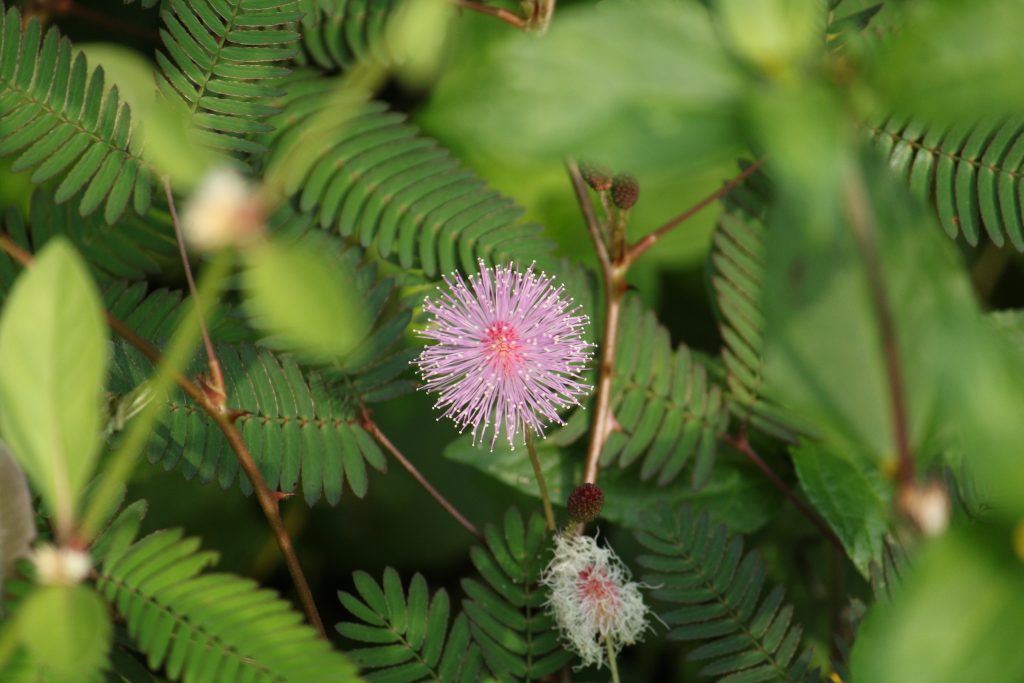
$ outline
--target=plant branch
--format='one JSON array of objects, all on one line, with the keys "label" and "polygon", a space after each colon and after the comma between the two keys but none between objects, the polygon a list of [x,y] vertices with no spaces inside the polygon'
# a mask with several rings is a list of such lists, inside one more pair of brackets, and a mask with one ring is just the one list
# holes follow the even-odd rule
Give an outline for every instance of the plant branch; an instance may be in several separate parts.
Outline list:
[{"label": "plant branch", "polygon": [[433,497],[435,501],[459,523],[479,540],[484,541],[483,534],[446,499],[424,476],[415,466],[387,437],[372,419],[364,406],[362,411],[361,426],[389,452],[416,481]]},{"label": "plant branch", "polygon": [[[216,353],[206,324],[205,317],[201,315],[198,320],[202,339],[207,356],[210,373],[210,385],[213,395],[213,401],[221,412],[225,412],[227,396],[221,365]],[[163,186],[171,217],[182,263],[191,298],[198,306],[198,295],[177,211],[169,178],[165,175],[163,179]]]},{"label": "plant branch", "polygon": [[873,306],[878,322],[887,376],[893,431],[898,458],[897,481],[901,489],[908,489],[914,482],[914,459],[910,442],[904,380],[894,320],[882,269],[875,222],[863,178],[858,171],[850,171],[844,184],[844,200],[848,221],[864,264]]},{"label": "plant branch", "polygon": [[672,218],[655,230],[641,238],[627,249],[623,265],[627,267],[633,263],[645,252],[666,234],[714,202],[724,197],[760,168],[764,162],[763,156],[728,181],[720,188],[710,194],[682,213]]},{"label": "plant branch", "polygon": [[549,495],[542,469],[540,463],[532,433],[527,428],[525,431],[525,439],[529,457],[538,485],[539,490],[548,529],[553,532],[557,528]]},{"label": "plant branch", "polygon": [[518,15],[506,9],[493,7],[474,0],[452,0],[455,5],[494,17],[521,30],[527,29],[527,21]]},{"label": "plant branch", "polygon": [[797,495],[764,461],[754,449],[747,438],[745,432],[741,432],[739,436],[725,434],[720,437],[723,441],[745,456],[786,498],[790,500],[799,511],[833,544],[842,552],[845,553],[845,549],[841,541],[825,520]]},{"label": "plant branch", "polygon": [[607,436],[611,433],[614,420],[611,411],[611,395],[612,373],[615,356],[622,296],[626,290],[624,277],[626,267],[612,263],[601,233],[601,227],[587,193],[585,185],[576,162],[570,159],[567,164],[569,174],[600,263],[605,299],[604,323],[595,400],[595,411],[584,471],[583,483],[596,484],[598,474],[600,454]]},{"label": "plant branch", "polygon": [[[277,502],[267,485],[247,446],[234,425],[232,418],[211,402],[205,391],[181,373],[175,372],[173,376],[175,382],[183,392],[204,410],[223,433],[252,485],[254,492],[279,546],[308,620],[322,637],[326,638],[326,633],[307,580],[298,561],[291,539],[284,525]],[[156,347],[133,331],[124,323],[110,313],[104,312],[110,328],[159,367],[161,360],[161,353]],[[0,248],[25,267],[30,266],[33,256],[17,245],[7,234],[0,234]]]}]

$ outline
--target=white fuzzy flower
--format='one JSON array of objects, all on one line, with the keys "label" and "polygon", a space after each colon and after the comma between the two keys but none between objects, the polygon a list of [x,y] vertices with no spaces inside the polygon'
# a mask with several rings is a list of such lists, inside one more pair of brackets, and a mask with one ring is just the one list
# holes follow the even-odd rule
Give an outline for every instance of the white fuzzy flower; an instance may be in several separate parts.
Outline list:
[{"label": "white fuzzy flower", "polygon": [[196,249],[207,251],[219,249],[229,246],[243,246],[250,243],[264,232],[267,208],[262,193],[231,167],[222,167],[213,170],[205,176],[189,200],[182,215],[182,229],[187,241]]},{"label": "white fuzzy flower", "polygon": [[554,557],[542,575],[541,582],[550,592],[547,605],[570,648],[578,654],[585,665],[604,666],[606,646],[609,641],[616,654],[623,646],[636,643],[648,627],[648,608],[644,603],[639,584],[632,581],[630,572],[610,547],[600,547],[594,538],[569,532],[556,536]]},{"label": "white fuzzy flower", "polygon": [[58,547],[47,544],[37,548],[33,556],[38,582],[44,585],[64,585],[69,586],[78,584],[88,576],[92,565],[91,557],[87,552],[65,547]]}]

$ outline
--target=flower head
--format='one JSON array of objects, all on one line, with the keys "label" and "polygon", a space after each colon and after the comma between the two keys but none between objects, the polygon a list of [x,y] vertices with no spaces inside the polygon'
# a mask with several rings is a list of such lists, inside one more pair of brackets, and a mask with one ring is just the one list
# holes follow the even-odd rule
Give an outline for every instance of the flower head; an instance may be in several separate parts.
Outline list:
[{"label": "flower head", "polygon": [[232,168],[224,167],[212,170],[204,177],[189,200],[182,215],[182,230],[189,243],[198,250],[209,251],[231,246],[246,246],[264,233],[267,209],[264,197],[259,190]]},{"label": "flower head", "polygon": [[636,643],[648,627],[648,608],[643,601],[639,584],[632,582],[630,572],[610,547],[600,547],[593,537],[564,533],[557,536],[554,557],[542,575],[541,583],[549,589],[548,606],[558,626],[571,649],[579,655],[585,665],[603,666],[605,659],[605,650],[609,643],[616,654],[623,646]]},{"label": "flower head", "polygon": [[424,302],[424,310],[434,318],[421,335],[437,343],[426,347],[416,361],[425,383],[424,390],[438,393],[437,407],[461,429],[471,427],[474,443],[482,440],[489,427],[492,431],[491,448],[503,431],[511,446],[517,434],[528,429],[539,435],[547,423],[564,424],[557,411],[579,403],[579,397],[589,393],[590,387],[581,381],[580,372],[590,357],[591,344],[582,340],[582,331],[588,320],[548,275],[535,273],[532,266],[522,273],[510,265],[487,268],[481,261],[479,274],[470,277],[468,283],[457,273],[444,279],[449,289]]}]

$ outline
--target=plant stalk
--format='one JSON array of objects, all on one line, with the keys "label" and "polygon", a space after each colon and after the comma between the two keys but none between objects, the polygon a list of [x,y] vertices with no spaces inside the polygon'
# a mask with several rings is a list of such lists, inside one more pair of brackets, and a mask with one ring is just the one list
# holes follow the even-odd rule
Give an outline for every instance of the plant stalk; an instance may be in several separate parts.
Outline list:
[{"label": "plant stalk", "polygon": [[459,510],[439,492],[414,465],[387,437],[369,415],[364,407],[361,419],[361,426],[387,451],[391,454],[412,477],[433,497],[435,501],[461,525],[478,539],[483,541],[484,537],[477,527],[470,522]]},{"label": "plant stalk", "polygon": [[611,636],[606,636],[605,641],[611,675],[612,679],[612,683],[620,683],[619,672],[618,672],[616,656],[613,643]]},{"label": "plant stalk", "polygon": [[537,482],[544,511],[547,527],[552,532],[556,530],[556,523],[546,483],[537,454],[533,435],[528,428],[524,428],[526,445],[529,456]]},{"label": "plant stalk", "polygon": [[[209,400],[207,392],[178,372],[173,372],[173,379],[183,392],[204,410],[226,437],[240,464],[250,481],[258,501],[281,551],[308,620],[323,639],[327,637],[310,588],[297,557],[290,537],[281,517],[277,502],[267,485],[250,452],[228,413],[223,412]],[[157,348],[134,332],[112,314],[105,312],[110,328],[148,358],[154,365],[159,366],[161,362],[161,353]],[[6,234],[0,234],[0,248],[24,266],[31,265],[32,256],[18,245]]]}]

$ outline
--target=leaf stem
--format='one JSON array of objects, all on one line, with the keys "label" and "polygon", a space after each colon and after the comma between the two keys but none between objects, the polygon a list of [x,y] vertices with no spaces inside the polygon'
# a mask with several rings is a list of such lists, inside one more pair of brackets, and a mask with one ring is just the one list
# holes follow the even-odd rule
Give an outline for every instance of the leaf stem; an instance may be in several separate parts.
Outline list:
[{"label": "leaf stem", "polygon": [[841,541],[825,520],[798,496],[762,459],[749,442],[745,433],[741,431],[738,437],[727,433],[720,437],[723,441],[745,456],[777,489],[834,545],[845,554],[845,549]]},{"label": "leaf stem", "polygon": [[[199,320],[199,327],[209,366],[212,392],[214,402],[222,412],[226,410],[227,395],[221,365],[214,348],[205,320],[205,316],[200,315]],[[165,175],[162,182],[172,221],[183,267],[191,298],[198,304],[198,294],[177,212],[169,177]]]},{"label": "leaf stem", "polygon": [[612,679],[612,683],[620,683],[619,672],[618,673],[616,654],[615,655],[613,640],[611,636],[606,636],[605,641],[611,675]]},{"label": "leaf stem", "polygon": [[889,397],[894,437],[898,456],[897,481],[901,491],[913,486],[915,467],[909,433],[904,379],[893,315],[883,274],[874,217],[863,177],[858,170],[850,170],[844,184],[844,203],[849,224],[862,258],[874,309],[878,322],[889,390]]},{"label": "leaf stem", "polygon": [[[207,392],[178,372],[173,372],[173,379],[185,394],[203,409],[223,433],[252,485],[258,501],[281,551],[308,620],[323,639],[327,636],[310,588],[297,557],[290,537],[281,517],[277,501],[269,489],[246,444],[237,430],[229,413],[223,412],[209,400]],[[106,317],[111,329],[142,353],[155,365],[160,366],[161,354],[159,350],[110,313],[106,311]],[[0,248],[24,266],[31,265],[32,256],[14,242],[8,235],[0,233]]]},{"label": "leaf stem", "polygon": [[495,8],[474,0],[452,0],[455,5],[494,17],[521,30],[527,29],[527,21],[518,15],[510,11],[503,8]]},{"label": "leaf stem", "polygon": [[533,435],[528,429],[525,429],[525,440],[528,453],[538,486],[548,529],[553,532],[557,528],[549,495],[545,480],[537,453]]},{"label": "leaf stem", "polygon": [[655,230],[641,238],[627,249],[623,262],[624,267],[628,267],[661,238],[675,228],[714,202],[722,198],[728,194],[762,166],[765,160],[762,156],[719,188],[683,212],[672,218]]},{"label": "leaf stem", "polygon": [[404,454],[393,444],[372,419],[364,406],[362,413],[360,424],[370,435],[379,442],[425,490],[433,497],[435,501],[461,525],[478,539],[483,541],[485,536],[449,501],[436,489]]}]

